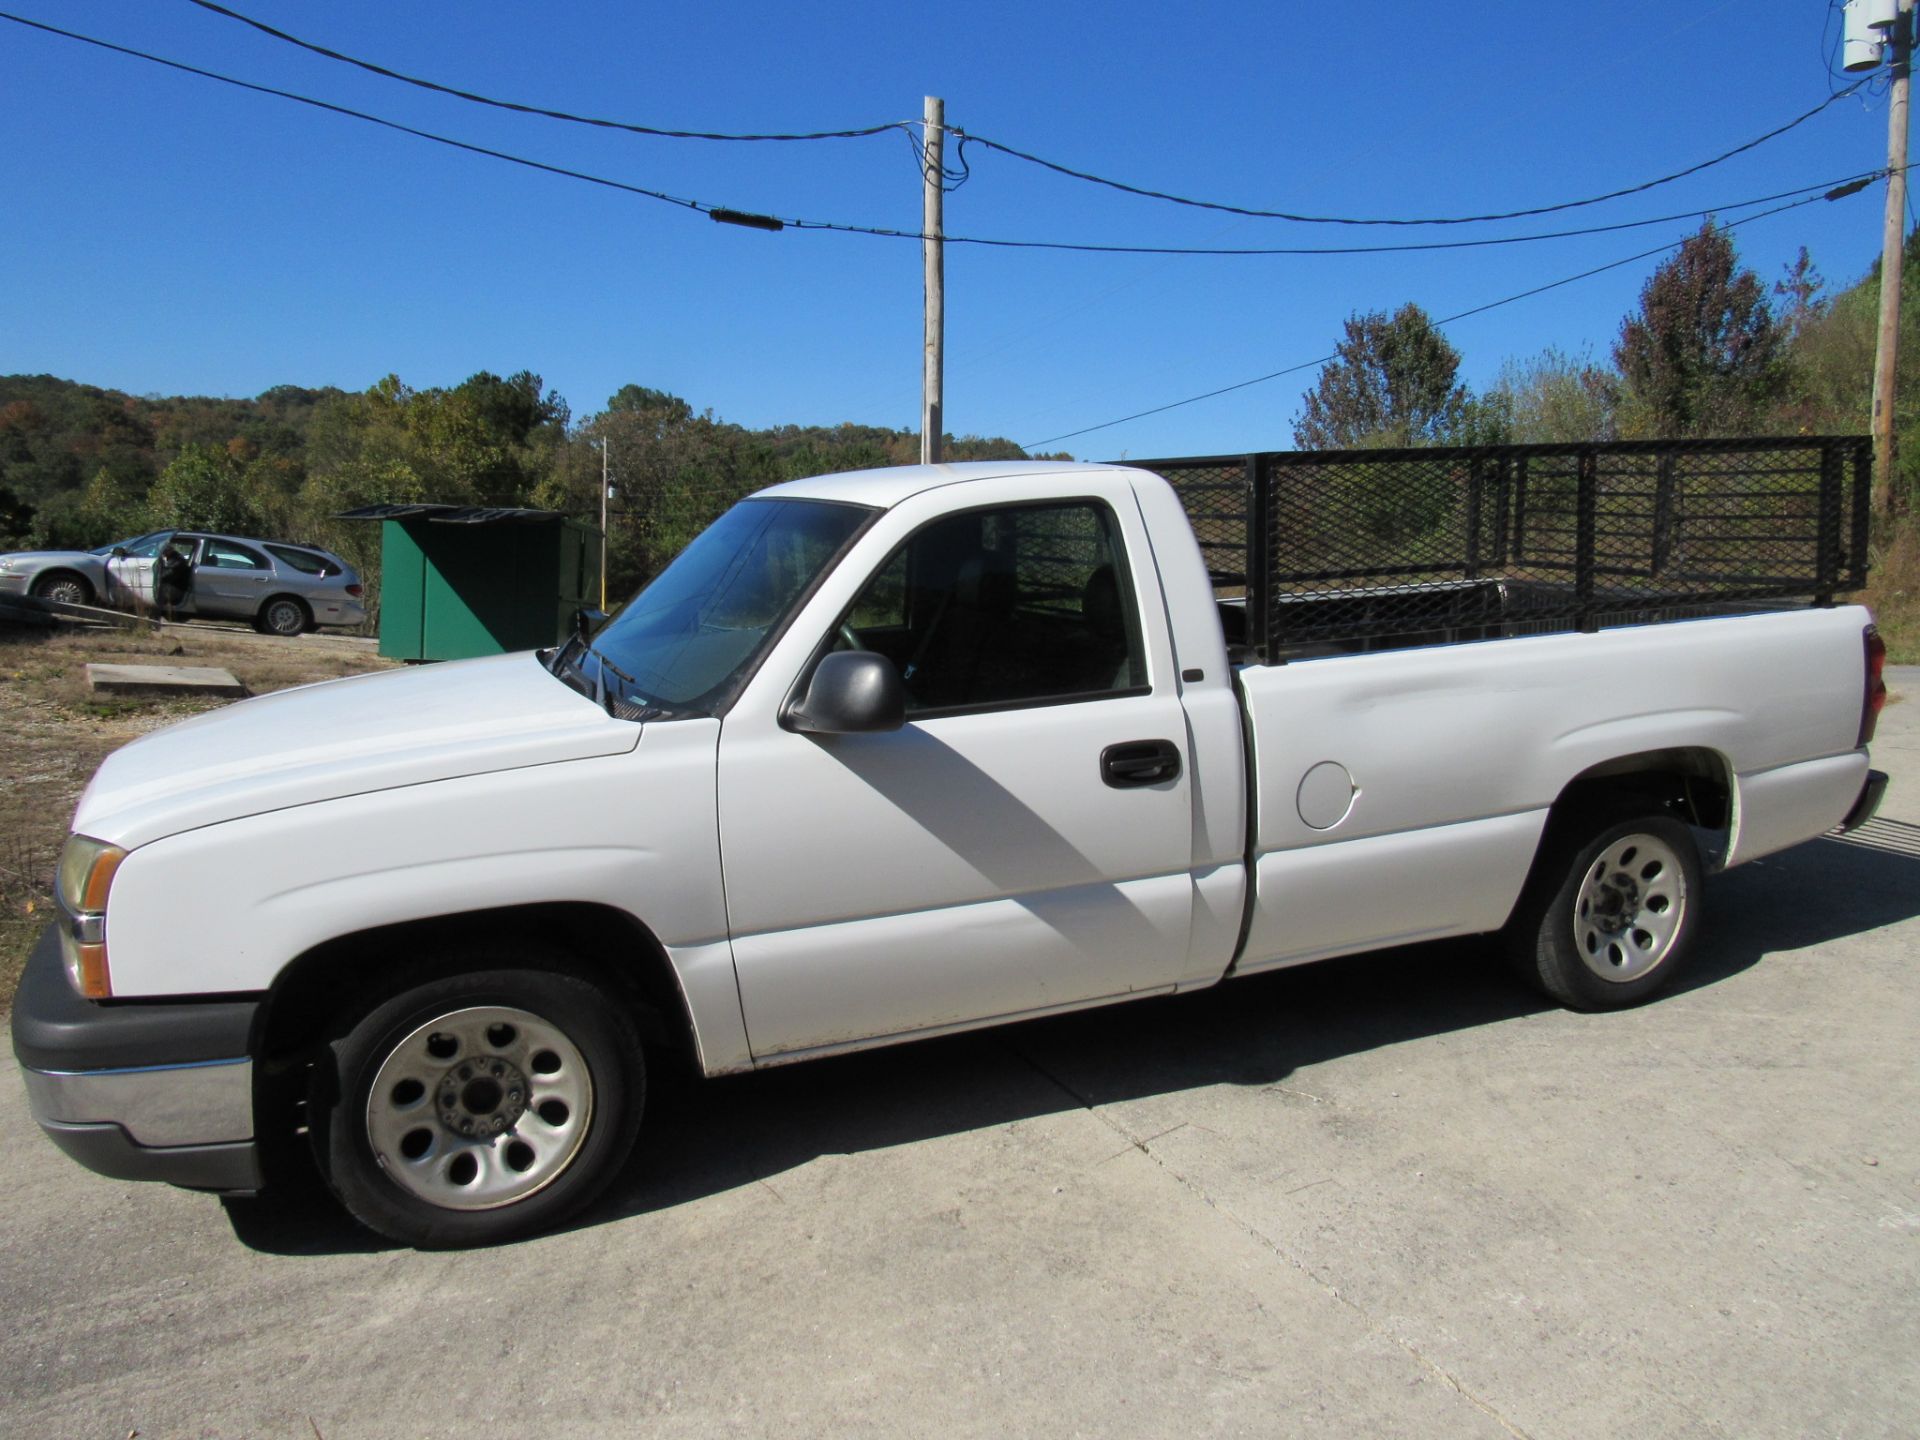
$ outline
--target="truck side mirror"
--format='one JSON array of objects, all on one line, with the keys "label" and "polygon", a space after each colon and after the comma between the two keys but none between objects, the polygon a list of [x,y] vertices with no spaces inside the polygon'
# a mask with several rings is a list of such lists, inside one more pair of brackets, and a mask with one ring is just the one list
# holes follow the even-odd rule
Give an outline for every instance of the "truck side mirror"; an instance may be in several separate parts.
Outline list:
[{"label": "truck side mirror", "polygon": [[594,608],[582,606],[576,609],[573,618],[573,627],[575,635],[582,640],[588,639],[607,619],[607,613]]},{"label": "truck side mirror", "polygon": [[111,550],[110,559],[121,560],[128,558],[129,553],[124,547],[116,546]]},{"label": "truck side mirror", "polygon": [[871,651],[846,651],[827,654],[816,667],[803,698],[789,706],[782,720],[788,728],[810,734],[847,734],[897,730],[904,724],[907,693],[898,671],[887,658]]}]

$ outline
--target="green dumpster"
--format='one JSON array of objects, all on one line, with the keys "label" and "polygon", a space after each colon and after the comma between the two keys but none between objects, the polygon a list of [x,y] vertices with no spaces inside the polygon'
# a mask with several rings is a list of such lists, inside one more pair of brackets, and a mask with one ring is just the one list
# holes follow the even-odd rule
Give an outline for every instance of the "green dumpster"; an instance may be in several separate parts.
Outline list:
[{"label": "green dumpster", "polygon": [[382,523],[382,562],[378,653],[405,660],[457,659],[545,647],[565,638],[578,607],[599,603],[599,531],[552,511],[439,504],[387,504],[361,507],[336,518]]}]

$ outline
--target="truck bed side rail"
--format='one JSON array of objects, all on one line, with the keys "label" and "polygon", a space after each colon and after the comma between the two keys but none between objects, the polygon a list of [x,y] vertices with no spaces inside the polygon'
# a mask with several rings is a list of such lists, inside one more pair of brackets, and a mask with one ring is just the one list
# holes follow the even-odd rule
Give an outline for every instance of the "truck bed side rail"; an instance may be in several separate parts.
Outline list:
[{"label": "truck bed side rail", "polygon": [[1304,655],[1664,621],[1832,602],[1866,583],[1870,441],[1863,436],[1790,437],[1293,452],[1123,462],[1166,477],[1183,499],[1240,654],[1269,664]]}]

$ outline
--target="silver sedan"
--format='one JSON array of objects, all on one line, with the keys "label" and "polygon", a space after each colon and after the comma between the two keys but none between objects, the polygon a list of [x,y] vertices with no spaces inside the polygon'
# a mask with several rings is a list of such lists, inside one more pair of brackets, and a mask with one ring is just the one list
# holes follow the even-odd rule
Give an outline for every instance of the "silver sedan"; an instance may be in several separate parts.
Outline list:
[{"label": "silver sedan", "polygon": [[[366,620],[360,577],[336,555],[313,546],[189,531],[159,531],[83,551],[17,552],[0,556],[0,594],[23,594],[64,603],[106,606],[143,613],[165,610],[178,615],[245,620],[270,633],[295,635],[322,625],[351,626]],[[187,561],[184,588],[176,593],[156,583],[157,559],[169,547]]]}]

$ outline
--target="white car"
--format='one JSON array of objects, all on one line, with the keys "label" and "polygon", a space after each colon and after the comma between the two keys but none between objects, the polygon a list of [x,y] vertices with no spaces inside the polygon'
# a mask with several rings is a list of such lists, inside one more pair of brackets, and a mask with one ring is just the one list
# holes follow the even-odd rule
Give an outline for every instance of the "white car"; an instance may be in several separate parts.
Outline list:
[{"label": "white car", "polygon": [[0,556],[0,593],[23,594],[57,602],[149,612],[157,608],[154,575],[158,555],[170,545],[186,559],[191,579],[179,604],[171,607],[179,615],[244,620],[271,634],[295,635],[322,625],[360,625],[366,618],[361,580],[337,555],[313,546],[202,532],[162,530],[84,551],[18,552]]}]

